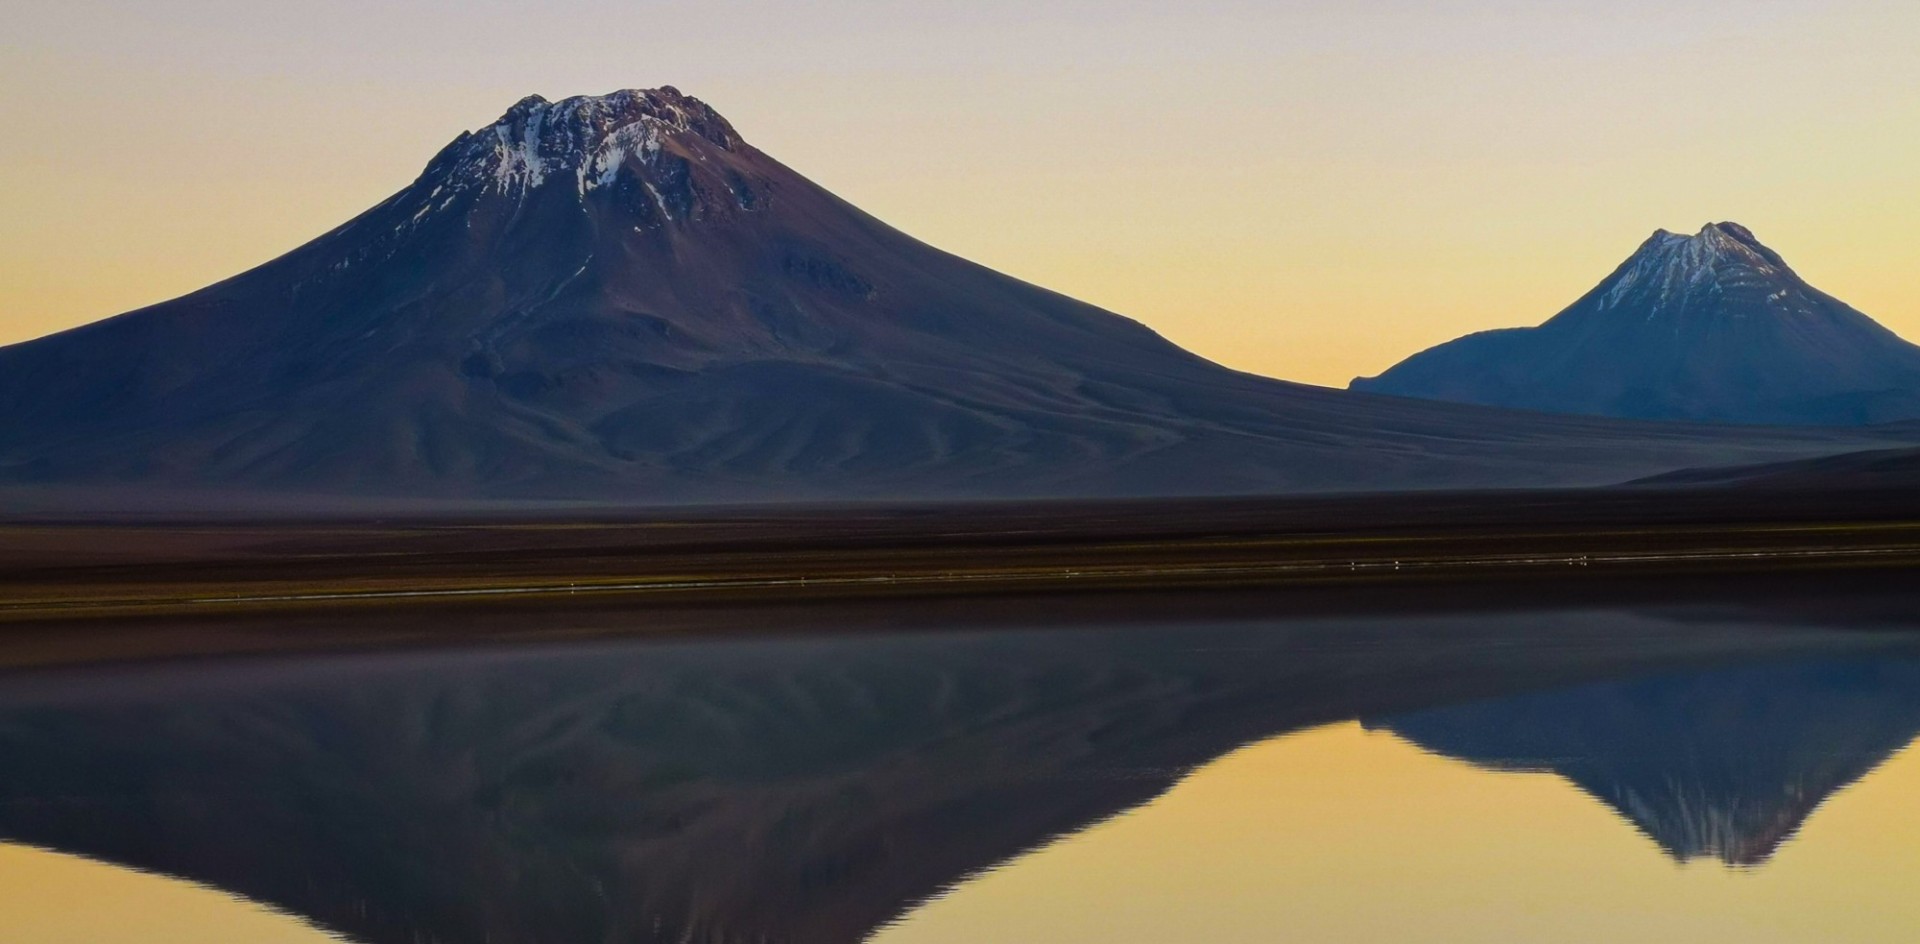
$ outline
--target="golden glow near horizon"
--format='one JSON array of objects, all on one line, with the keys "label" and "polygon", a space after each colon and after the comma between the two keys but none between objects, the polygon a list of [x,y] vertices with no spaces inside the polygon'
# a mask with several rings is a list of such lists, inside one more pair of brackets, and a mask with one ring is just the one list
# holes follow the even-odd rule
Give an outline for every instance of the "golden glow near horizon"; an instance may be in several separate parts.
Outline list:
[{"label": "golden glow near horizon", "polygon": [[1760,868],[1730,869],[1710,860],[1677,865],[1615,813],[1554,774],[1486,771],[1423,752],[1389,733],[1370,733],[1351,722],[1261,742],[1203,766],[1161,798],[975,877],[871,937],[872,944],[972,944],[980,941],[1124,944],[1174,941],[1245,942],[1598,942],[1681,940],[1706,944],[1911,941],[1920,916],[1910,880],[1920,862],[1920,752],[1909,747],[1812,814],[1797,837]]},{"label": "golden glow near horizon", "polygon": [[11,944],[212,944],[216,942],[245,942],[249,944],[343,944],[347,939],[320,930],[301,920],[203,885],[14,843],[0,843],[0,938]]},{"label": "golden glow near horizon", "polygon": [[1193,4],[832,0],[806,5],[682,0],[434,3],[73,0],[10,12],[0,46],[0,318],[0,343],[19,341],[165,299],[240,272],[327,230],[407,184],[441,145],[533,91],[552,97],[670,83],[712,102],[764,150],[907,232],[966,257],[1141,320],[1196,352],[1241,369],[1335,386],[1469,330],[1541,322],[1600,280],[1656,227],[1687,231],[1721,218],[1746,223],[1815,284],[1911,338],[1920,338],[1920,248],[1909,234],[1920,200],[1911,175],[1920,162],[1920,5],[1892,0],[1636,0],[1578,4],[1477,0],[1196,0]]}]

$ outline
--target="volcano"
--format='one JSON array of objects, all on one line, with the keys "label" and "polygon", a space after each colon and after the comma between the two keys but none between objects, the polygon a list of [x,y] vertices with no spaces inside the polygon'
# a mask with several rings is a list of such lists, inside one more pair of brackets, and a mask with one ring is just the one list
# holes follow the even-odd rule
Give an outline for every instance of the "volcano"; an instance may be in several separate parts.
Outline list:
[{"label": "volcano", "polygon": [[350,222],[260,267],[179,299],[0,351],[0,484],[20,494],[145,494],[394,496],[445,500],[548,499],[619,503],[1211,494],[1616,482],[1684,467],[1778,461],[1907,443],[1820,433],[1745,434],[1527,416],[1304,387],[1230,371],[1185,352],[1135,322],[998,274],[908,238],[756,150],[712,107],[669,87],[550,102],[535,95],[444,148],[414,183]]},{"label": "volcano", "polygon": [[1412,356],[1378,377],[1354,380],[1351,389],[1411,397],[1559,413],[1740,424],[1859,425],[1920,418],[1920,350],[1849,306],[1807,284],[1774,252],[1738,223],[1709,224],[1691,237],[1659,230],[1605,280],[1571,306],[1539,327],[1496,330],[1470,335]]}]

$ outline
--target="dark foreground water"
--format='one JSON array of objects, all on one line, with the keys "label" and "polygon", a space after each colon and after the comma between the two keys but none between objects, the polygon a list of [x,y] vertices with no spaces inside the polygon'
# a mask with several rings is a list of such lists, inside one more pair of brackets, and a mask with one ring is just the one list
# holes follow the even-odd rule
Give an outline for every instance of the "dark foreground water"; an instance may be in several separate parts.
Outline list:
[{"label": "dark foreground water", "polygon": [[[1458,606],[1299,607],[1297,597],[1200,595],[1106,602],[1069,611],[985,602],[705,614],[703,631],[674,638],[223,659],[12,673],[0,679],[0,936],[10,942],[617,942],[1722,941],[1911,941],[1920,919],[1920,624],[1904,594],[1824,596]],[[652,614],[527,614],[528,626],[689,625]]]}]

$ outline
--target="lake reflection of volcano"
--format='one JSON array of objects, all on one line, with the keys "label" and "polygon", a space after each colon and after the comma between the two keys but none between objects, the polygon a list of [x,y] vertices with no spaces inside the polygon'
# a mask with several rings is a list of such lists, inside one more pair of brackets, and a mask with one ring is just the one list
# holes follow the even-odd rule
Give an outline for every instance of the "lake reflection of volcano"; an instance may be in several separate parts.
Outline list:
[{"label": "lake reflection of volcano", "polygon": [[1838,661],[1665,675],[1478,702],[1369,721],[1432,751],[1493,769],[1553,771],[1607,804],[1680,862],[1710,855],[1733,867],[1764,864],[1826,798],[1861,778],[1920,734],[1920,663]]},{"label": "lake reflection of volcano", "polygon": [[[1133,615],[1118,620],[1098,601],[1029,604],[1012,627],[942,632],[753,635],[108,668],[0,679],[0,838],[204,882],[305,917],[366,944],[648,942],[853,942],[963,878],[1153,799],[1198,767],[1248,742],[1361,715],[1387,717],[1535,688],[1767,657],[1831,659],[1913,651],[1909,634],[1825,627],[1602,610],[1276,619],[1266,598],[1178,597],[1124,599]],[[848,607],[833,619],[970,625],[961,603],[952,610]],[[536,627],[550,616],[512,616]]]}]

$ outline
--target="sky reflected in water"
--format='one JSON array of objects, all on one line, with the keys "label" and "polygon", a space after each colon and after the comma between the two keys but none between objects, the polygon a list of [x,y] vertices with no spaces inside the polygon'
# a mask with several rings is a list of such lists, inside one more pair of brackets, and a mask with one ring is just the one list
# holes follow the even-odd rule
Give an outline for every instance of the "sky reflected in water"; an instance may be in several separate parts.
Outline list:
[{"label": "sky reflected in water", "polygon": [[28,846],[0,842],[0,938],[11,944],[208,944],[342,944],[346,939],[320,930],[298,918],[208,886]]}]

